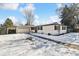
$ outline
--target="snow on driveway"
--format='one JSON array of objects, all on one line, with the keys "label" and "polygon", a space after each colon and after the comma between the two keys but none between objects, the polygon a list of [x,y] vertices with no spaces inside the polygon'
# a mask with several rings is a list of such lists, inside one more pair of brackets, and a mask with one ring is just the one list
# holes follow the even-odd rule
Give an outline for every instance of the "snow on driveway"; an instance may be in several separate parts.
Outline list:
[{"label": "snow on driveway", "polygon": [[41,56],[39,55],[44,56],[76,56],[74,55],[78,56],[77,55],[79,56],[79,50],[77,50],[65,47],[65,46],[58,44],[57,43],[42,39],[37,37],[31,36],[32,38],[32,40],[25,39],[31,35],[25,34],[12,34],[10,35],[0,35],[0,56],[29,56],[27,55],[32,56]]}]

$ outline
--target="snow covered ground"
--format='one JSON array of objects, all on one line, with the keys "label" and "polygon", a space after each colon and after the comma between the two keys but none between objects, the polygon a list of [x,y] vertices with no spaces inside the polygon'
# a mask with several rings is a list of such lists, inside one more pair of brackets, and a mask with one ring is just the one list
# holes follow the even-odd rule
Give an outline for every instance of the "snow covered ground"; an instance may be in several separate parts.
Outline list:
[{"label": "snow covered ground", "polygon": [[79,45],[79,33],[70,33],[58,36],[56,36],[44,34],[32,33],[32,35],[35,35],[48,38],[54,40],[66,43],[70,43]]},{"label": "snow covered ground", "polygon": [[[0,57],[1,55],[4,56],[29,56],[27,55],[32,56],[76,56],[74,55],[79,56],[79,50],[74,49],[66,47],[63,45],[57,44],[57,43],[46,40],[36,37],[26,34],[12,34],[10,35],[0,35]],[[25,39],[29,37],[32,37],[32,40]]]}]

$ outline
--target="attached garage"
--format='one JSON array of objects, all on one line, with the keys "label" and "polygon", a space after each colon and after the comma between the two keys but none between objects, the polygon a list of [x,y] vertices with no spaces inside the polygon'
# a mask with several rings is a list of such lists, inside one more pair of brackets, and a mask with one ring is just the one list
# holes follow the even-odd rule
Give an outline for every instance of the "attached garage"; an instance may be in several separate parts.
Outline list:
[{"label": "attached garage", "polygon": [[8,32],[8,34],[15,34],[16,33],[16,29],[9,29]]},{"label": "attached garage", "polygon": [[11,27],[7,28],[7,34],[15,34],[16,32],[16,27]]},{"label": "attached garage", "polygon": [[[29,33],[29,32],[32,32],[32,31],[35,32],[35,30],[33,28],[34,26],[31,25],[25,25],[25,26],[13,26],[13,27],[9,27],[7,28],[7,27],[3,27],[1,28],[3,30],[0,32],[0,34],[16,34],[17,33],[18,34],[18,33]],[[32,29],[31,28],[32,28]],[[32,29],[33,29],[33,30]]]},{"label": "attached garage", "polygon": [[18,26],[16,29],[16,33],[26,33],[30,32],[30,27],[24,26]]},{"label": "attached garage", "polygon": [[16,26],[7,28],[7,34],[11,34],[20,33],[27,33],[31,32],[31,27],[33,27],[28,25],[26,26]]}]

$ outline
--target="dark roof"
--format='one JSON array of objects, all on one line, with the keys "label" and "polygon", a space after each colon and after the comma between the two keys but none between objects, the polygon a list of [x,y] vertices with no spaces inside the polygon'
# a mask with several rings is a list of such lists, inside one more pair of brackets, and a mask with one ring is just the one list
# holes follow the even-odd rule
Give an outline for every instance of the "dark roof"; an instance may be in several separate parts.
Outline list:
[{"label": "dark roof", "polygon": [[[37,25],[40,26],[44,26],[55,25],[59,25],[66,26],[62,24],[58,24],[56,21],[55,23],[47,24],[41,25]],[[37,27],[37,26],[36,26],[36,27]]]},{"label": "dark roof", "polygon": [[60,25],[57,23],[50,23],[52,24],[48,24],[38,25],[39,26],[43,26],[54,25]]},{"label": "dark roof", "polygon": [[[38,25],[39,26],[45,26],[54,25],[58,25],[65,26],[67,25],[59,24],[56,22],[50,24]],[[36,25],[35,27],[37,27]]]}]

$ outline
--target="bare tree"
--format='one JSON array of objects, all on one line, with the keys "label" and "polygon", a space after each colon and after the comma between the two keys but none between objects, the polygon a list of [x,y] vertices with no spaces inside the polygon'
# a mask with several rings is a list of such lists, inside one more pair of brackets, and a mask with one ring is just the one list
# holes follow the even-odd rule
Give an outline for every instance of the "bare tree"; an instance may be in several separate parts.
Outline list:
[{"label": "bare tree", "polygon": [[27,23],[25,24],[29,25],[32,25],[34,20],[34,15],[35,17],[34,12],[34,6],[32,4],[28,4],[28,6],[22,10],[22,14],[23,13],[25,18],[27,19]]}]

